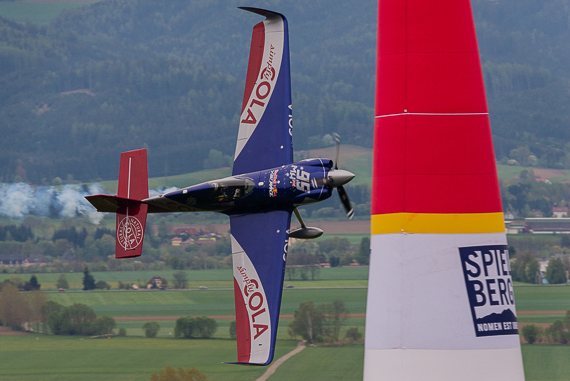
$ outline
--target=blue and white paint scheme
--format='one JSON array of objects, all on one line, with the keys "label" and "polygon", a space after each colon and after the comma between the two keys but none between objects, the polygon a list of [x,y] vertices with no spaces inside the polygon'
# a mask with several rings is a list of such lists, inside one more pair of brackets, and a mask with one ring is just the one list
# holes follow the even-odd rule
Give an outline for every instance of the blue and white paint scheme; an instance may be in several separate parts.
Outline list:
[{"label": "blue and white paint scheme", "polygon": [[[267,365],[273,361],[277,331],[289,237],[305,239],[319,237],[323,232],[319,229],[305,226],[296,207],[321,201],[330,197],[335,187],[350,219],[354,213],[343,186],[355,177],[351,172],[338,169],[339,136],[335,160],[319,158],[293,162],[291,94],[287,21],[282,14],[255,8],[241,8],[267,18],[254,27],[232,176],[203,183],[153,197],[143,196],[132,198],[123,192],[116,196],[99,195],[86,197],[99,211],[119,213],[136,208],[138,218],[146,217],[146,213],[219,212],[230,216],[237,336],[237,364]],[[138,150],[123,156],[125,170],[121,172],[122,183],[131,184],[131,178],[137,181],[137,189],[148,188],[147,179],[140,181],[139,176],[133,177],[132,173],[145,173],[140,167],[146,167],[146,150]],[[131,257],[141,255],[143,230],[136,251],[124,248],[122,257]],[[292,212],[300,220],[301,228],[290,230]]]}]

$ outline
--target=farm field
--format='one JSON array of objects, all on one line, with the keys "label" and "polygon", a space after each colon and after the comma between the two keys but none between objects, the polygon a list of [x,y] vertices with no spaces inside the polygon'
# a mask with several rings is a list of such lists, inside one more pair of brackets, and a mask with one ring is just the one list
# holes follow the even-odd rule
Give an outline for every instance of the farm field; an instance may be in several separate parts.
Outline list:
[{"label": "farm field", "polygon": [[[21,336],[0,336],[0,364],[0,380],[73,380],[79,378],[87,380],[148,380],[151,373],[170,365],[187,367],[196,366],[212,380],[254,380],[262,374],[266,368],[221,365],[222,361],[235,360],[235,342],[229,339],[229,326],[233,313],[233,294],[231,290],[218,289],[214,290],[135,291],[123,292],[114,291],[49,293],[49,298],[63,304],[82,303],[90,305],[97,313],[117,317],[117,328],[126,328],[128,337],[98,340],[74,337],[58,337],[29,334]],[[268,380],[328,380],[333,379],[362,380],[363,344],[338,348],[322,347],[309,347],[283,364]],[[544,310],[544,315],[519,315],[519,321],[530,322],[540,319],[545,322],[551,322],[563,316],[552,312],[566,308],[570,299],[570,286],[523,286],[517,285],[515,291],[519,311],[532,311],[539,314]],[[570,347],[554,345],[522,345],[527,380],[566,380],[569,369],[566,360],[570,354]],[[317,304],[342,299],[351,313],[365,313],[367,288],[294,288],[284,290],[281,314],[292,314],[302,301],[312,300]],[[172,338],[175,315],[227,315],[217,317],[218,330],[212,340],[180,340]],[[296,346],[297,340],[291,340],[287,332],[287,324],[291,319],[287,317],[280,320],[277,347],[277,357],[287,353]],[[346,281],[366,281],[367,273],[355,268],[341,268],[322,275],[332,281],[335,276]],[[142,324],[154,317],[161,327],[157,339],[143,338]],[[345,327],[356,327],[364,333],[365,317],[350,317]],[[224,276],[224,270],[198,271],[203,280]]]},{"label": "farm field", "polygon": [[[286,275],[284,284],[296,287],[367,287],[368,267],[339,267],[337,268],[325,268],[321,269],[315,281],[289,280]],[[189,288],[196,288],[203,286],[210,288],[233,288],[233,277],[231,269],[213,269],[209,270],[184,270],[187,276]],[[166,279],[170,282],[173,282],[175,270],[161,270],[159,271],[127,271],[91,272],[96,281],[102,280],[108,282],[112,288],[118,289],[118,281],[127,282],[147,281],[156,275]],[[56,290],[56,282],[61,274],[41,273],[36,275],[44,291]],[[70,285],[70,290],[82,290],[83,273],[66,273],[65,275]],[[26,281],[30,278],[31,274],[0,274],[0,282],[15,275]]]},{"label": "farm field", "polygon": [[[48,298],[64,305],[70,305],[76,303],[86,304],[93,308],[97,314],[114,317],[123,316],[170,316],[193,315],[234,315],[234,296],[233,289],[229,290],[198,290],[148,291],[110,292],[106,291],[92,292],[62,293],[50,293]],[[367,288],[295,289],[284,289],[283,293],[281,314],[293,314],[301,302],[311,300],[317,304],[322,303],[330,303],[337,299],[343,300],[351,313],[365,313]]]},{"label": "farm field", "polygon": [[[0,379],[9,381],[94,380],[149,380],[150,374],[169,365],[186,367],[195,366],[207,375],[212,381],[238,380],[256,380],[267,368],[257,367],[242,367],[219,363],[225,360],[234,360],[236,351],[234,341],[227,339],[195,340],[180,340],[165,338],[150,339],[133,337],[95,340],[66,337],[42,336],[26,335],[22,336],[2,336],[0,350]],[[342,348],[310,347],[287,361],[270,377],[269,381],[292,380],[323,381],[332,379],[361,380],[364,351],[364,345],[341,347]],[[567,360],[570,355],[570,347],[550,345],[522,345],[522,351],[527,381],[567,380],[570,364]],[[279,339],[275,355],[279,357],[292,350],[296,345],[296,341]]]},{"label": "farm field", "polygon": [[[169,365],[175,367],[181,366],[187,368],[195,366],[213,380],[254,380],[266,370],[261,367],[246,367],[220,364],[224,361],[234,361],[236,357],[235,341],[227,339],[193,340],[161,339],[150,339],[133,337],[93,340],[70,337],[38,336],[26,335],[24,336],[4,336],[0,339],[2,343],[0,347],[0,378],[7,381],[34,380],[115,380],[149,380],[151,374]],[[278,357],[292,350],[298,343],[294,340],[280,340],[276,353]]]}]

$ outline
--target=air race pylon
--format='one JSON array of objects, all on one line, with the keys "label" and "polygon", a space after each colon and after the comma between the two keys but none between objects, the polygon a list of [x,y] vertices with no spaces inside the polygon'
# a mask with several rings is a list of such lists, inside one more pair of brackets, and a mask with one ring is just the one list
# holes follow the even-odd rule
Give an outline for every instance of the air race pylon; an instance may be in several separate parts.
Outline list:
[{"label": "air race pylon", "polygon": [[366,327],[364,380],[524,380],[523,370],[504,223],[481,67],[470,0],[379,0],[377,75],[371,229],[372,237]]}]

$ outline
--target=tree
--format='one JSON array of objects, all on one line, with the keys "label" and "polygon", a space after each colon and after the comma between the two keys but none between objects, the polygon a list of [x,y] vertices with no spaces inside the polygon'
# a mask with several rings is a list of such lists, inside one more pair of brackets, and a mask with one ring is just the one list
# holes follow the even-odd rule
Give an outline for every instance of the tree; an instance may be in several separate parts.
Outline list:
[{"label": "tree", "polygon": [[0,319],[13,330],[23,330],[23,323],[30,321],[32,313],[29,305],[27,301],[14,285],[5,283],[0,294]]},{"label": "tree", "polygon": [[102,316],[96,318],[91,325],[91,329],[87,332],[92,335],[104,335],[113,334],[113,330],[116,326],[116,322],[113,318],[106,316]]},{"label": "tree", "polygon": [[566,276],[562,260],[559,258],[551,258],[548,263],[546,271],[545,277],[550,284],[557,284],[566,283]]},{"label": "tree", "polygon": [[89,335],[92,331],[92,323],[98,318],[92,308],[84,304],[77,303],[63,308],[60,313],[50,313],[48,324],[52,332],[57,335]]},{"label": "tree", "polygon": [[145,336],[148,338],[155,338],[160,328],[159,324],[158,323],[153,321],[154,322],[146,322],[142,327],[142,328],[145,332]]},{"label": "tree", "polygon": [[524,337],[528,344],[532,344],[536,342],[540,337],[542,333],[542,332],[541,328],[534,324],[528,324],[523,327],[521,331],[522,336]]},{"label": "tree", "polygon": [[311,344],[315,342],[321,341],[322,337],[324,315],[313,305],[315,304],[311,301],[301,302],[299,307],[294,314],[294,318],[288,325],[289,334],[294,337],[298,335],[302,337]]},{"label": "tree", "polygon": [[187,288],[188,280],[185,272],[181,270],[175,273],[174,274],[174,288],[177,289],[183,289]]},{"label": "tree", "polygon": [[564,322],[558,320],[551,324],[545,331],[545,335],[550,339],[552,343],[567,344],[570,340],[570,333],[565,330]]},{"label": "tree", "polygon": [[513,280],[518,281],[529,283],[535,283],[536,281],[537,272],[540,268],[538,261],[528,250],[520,257],[516,257],[513,262],[512,270],[512,274]]},{"label": "tree", "polygon": [[64,308],[61,304],[51,300],[49,300],[42,306],[40,310],[42,326],[43,332],[47,333],[50,319],[58,319],[61,312]]},{"label": "tree", "polygon": [[42,291],[38,289],[32,292],[29,296],[29,301],[31,312],[31,316],[30,321],[36,322],[36,331],[39,331],[39,326],[42,321],[43,323],[42,313],[42,309],[47,301],[47,295]]},{"label": "tree", "polygon": [[56,282],[56,287],[59,289],[67,289],[69,288],[69,284],[65,276],[65,274],[60,274],[60,275]]},{"label": "tree", "polygon": [[89,268],[85,267],[83,281],[83,290],[91,290],[95,289],[95,281],[94,277],[90,274],[88,269]]},{"label": "tree", "polygon": [[39,290],[41,286],[40,282],[39,284],[36,275],[32,275],[29,282],[26,282],[24,289],[27,291]]},{"label": "tree", "polygon": [[195,318],[188,316],[186,317],[181,317],[176,320],[175,329],[175,337],[178,338],[184,337],[185,338],[210,338],[214,334],[217,329],[217,322],[213,319],[204,316]]},{"label": "tree", "polygon": [[368,237],[363,237],[361,240],[358,253],[355,259],[356,259],[359,264],[364,265],[368,265],[370,261],[370,238]]},{"label": "tree", "polygon": [[191,317],[181,317],[176,320],[174,334],[176,338],[182,338],[180,337],[188,338],[192,337],[195,325],[194,324],[194,319]]},{"label": "tree", "polygon": [[337,299],[333,303],[323,304],[319,306],[320,311],[322,312],[325,318],[323,323],[324,329],[324,333],[328,341],[337,342],[339,339],[340,331],[343,326],[348,318],[348,311],[345,306],[344,301]]},{"label": "tree", "polygon": [[229,330],[230,338],[233,340],[235,340],[237,336],[237,329],[236,322],[235,320],[231,322],[230,323]]},{"label": "tree", "polygon": [[195,329],[194,327],[194,336],[199,338],[208,339],[216,332],[217,328],[217,323],[215,319],[209,318],[205,316],[200,317],[196,317],[194,320]]},{"label": "tree", "polygon": [[361,339],[362,337],[362,333],[357,330],[359,329],[355,327],[351,327],[353,328],[350,328],[346,331],[345,338],[349,339],[352,341],[357,341]]},{"label": "tree", "polygon": [[111,288],[109,284],[107,282],[100,280],[95,283],[95,289],[108,290]]},{"label": "tree", "polygon": [[163,372],[162,368],[158,374],[154,373],[151,376],[151,381],[208,381],[208,377],[203,373],[193,366],[189,369],[184,370],[182,367],[178,367],[176,372],[171,366],[167,366]]}]

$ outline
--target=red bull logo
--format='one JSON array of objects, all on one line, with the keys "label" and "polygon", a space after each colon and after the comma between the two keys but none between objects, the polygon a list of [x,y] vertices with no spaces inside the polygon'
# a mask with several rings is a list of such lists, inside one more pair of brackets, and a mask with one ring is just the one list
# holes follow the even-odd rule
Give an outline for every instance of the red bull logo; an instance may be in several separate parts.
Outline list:
[{"label": "red bull logo", "polygon": [[269,186],[269,197],[276,197],[278,192],[277,185],[279,183],[277,174],[279,170],[277,168],[276,170],[272,170],[270,173],[269,180],[268,188]]}]

